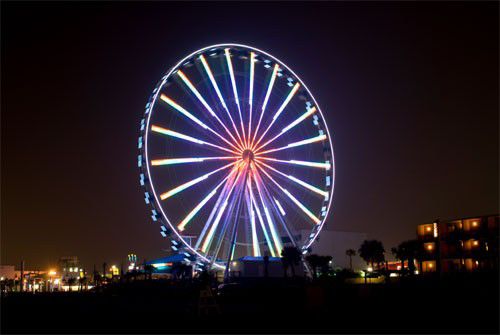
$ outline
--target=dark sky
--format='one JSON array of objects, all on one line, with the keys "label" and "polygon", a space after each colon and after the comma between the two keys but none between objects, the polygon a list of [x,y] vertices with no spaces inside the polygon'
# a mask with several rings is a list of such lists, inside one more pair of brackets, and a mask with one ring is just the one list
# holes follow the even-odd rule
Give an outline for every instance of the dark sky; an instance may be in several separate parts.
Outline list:
[{"label": "dark sky", "polygon": [[151,223],[138,180],[136,145],[143,108],[154,86],[168,68],[190,52],[210,44],[229,42],[249,44],[269,52],[286,63],[299,74],[318,100],[332,131],[337,172],[333,208],[327,224],[328,229],[365,232],[372,238],[382,239],[387,251],[402,240],[415,237],[415,225],[433,220],[495,213],[498,209],[498,3],[429,2],[355,3],[152,3],[53,3],[1,2],[1,264],[16,264],[24,258],[30,268],[53,265],[61,255],[77,255],[85,265],[119,262],[133,251],[142,259],[161,256],[168,245],[160,236],[158,226]]}]

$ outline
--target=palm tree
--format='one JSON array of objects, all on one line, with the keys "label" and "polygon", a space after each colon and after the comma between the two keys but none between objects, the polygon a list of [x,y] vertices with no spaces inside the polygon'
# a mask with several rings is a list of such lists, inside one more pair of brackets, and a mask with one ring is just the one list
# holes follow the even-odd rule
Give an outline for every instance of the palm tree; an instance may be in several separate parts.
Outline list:
[{"label": "palm tree", "polygon": [[316,279],[317,277],[318,269],[320,265],[321,261],[320,258],[321,256],[315,254],[311,254],[311,255],[306,256],[306,260],[310,266],[312,270],[313,279]]},{"label": "palm tree", "polygon": [[396,259],[401,261],[401,268],[400,273],[403,274],[404,272],[404,261],[405,261],[407,256],[406,255],[403,248],[402,247],[402,243],[397,246],[398,247],[393,247],[391,248],[391,252]]},{"label": "palm tree", "polygon": [[366,261],[367,264],[371,264],[372,269],[375,264],[379,264],[385,260],[384,254],[385,250],[381,241],[375,240],[365,240],[359,248],[358,252],[361,258]]},{"label": "palm tree", "polygon": [[350,270],[353,271],[352,261],[352,257],[355,256],[356,256],[356,251],[353,249],[347,249],[346,252],[346,254],[349,258]]},{"label": "palm tree", "polygon": [[288,246],[284,247],[281,253],[282,260],[283,266],[285,270],[285,278],[286,276],[287,268],[290,267],[292,272],[292,277],[295,277],[295,265],[298,265],[299,263],[302,259],[302,255],[298,248],[293,246]]},{"label": "palm tree", "polygon": [[321,276],[323,277],[328,275],[330,268],[330,263],[332,260],[333,259],[332,256],[319,256],[319,267],[321,270]]}]

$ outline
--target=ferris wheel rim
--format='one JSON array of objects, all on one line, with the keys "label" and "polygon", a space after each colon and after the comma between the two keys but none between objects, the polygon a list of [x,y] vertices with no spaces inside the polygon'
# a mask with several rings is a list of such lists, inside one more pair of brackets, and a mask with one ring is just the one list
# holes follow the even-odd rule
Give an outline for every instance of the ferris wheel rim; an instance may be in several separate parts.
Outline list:
[{"label": "ferris wheel rim", "polygon": [[177,230],[165,212],[157,194],[150,169],[148,144],[150,123],[151,117],[161,89],[176,70],[180,68],[185,62],[198,54],[202,54],[210,49],[225,48],[241,48],[257,52],[270,58],[292,74],[303,87],[314,103],[320,115],[325,126],[324,129],[326,131],[328,140],[328,147],[331,153],[331,174],[332,180],[329,189],[330,195],[326,209],[326,213],[317,227],[313,236],[310,236],[307,241],[301,248],[305,254],[322,230],[331,209],[334,194],[335,176],[336,171],[332,138],[330,131],[322,110],[315,97],[301,78],[285,63],[276,57],[258,48],[244,44],[234,43],[220,43],[203,47],[192,52],[182,59],[169,69],[156,86],[146,108],[145,127],[143,131],[144,145],[142,151],[145,162],[145,168],[149,182],[143,185],[152,192],[154,199],[153,209],[159,209],[162,217],[167,223],[177,239],[179,239],[191,252],[199,257],[204,261],[208,263],[212,263],[214,267],[223,268],[217,261],[208,259],[204,254],[194,249]]}]

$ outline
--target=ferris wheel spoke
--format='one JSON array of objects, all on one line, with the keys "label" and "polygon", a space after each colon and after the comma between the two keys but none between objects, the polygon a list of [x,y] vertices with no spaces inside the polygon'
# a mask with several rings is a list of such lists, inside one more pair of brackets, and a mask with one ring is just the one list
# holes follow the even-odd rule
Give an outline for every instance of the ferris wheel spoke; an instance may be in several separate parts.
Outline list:
[{"label": "ferris wheel spoke", "polygon": [[201,248],[202,252],[206,252],[209,247],[211,243],[216,229],[220,222],[220,220],[225,210],[228,205],[228,200],[232,193],[242,174],[240,170],[238,170],[238,173],[228,192],[216,217],[215,218],[214,222],[212,223],[204,242]]},{"label": "ferris wheel spoke", "polygon": [[272,243],[268,233],[260,210],[257,203],[251,187],[249,189],[251,204],[256,213],[259,220],[260,226],[264,235],[268,248],[271,253],[272,257],[276,257]]},{"label": "ferris wheel spoke", "polygon": [[249,177],[247,180],[247,189],[245,193],[245,199],[246,205],[250,219],[251,232],[252,238],[252,245],[253,255],[257,257],[261,256],[259,243],[257,234],[255,218],[255,211],[253,208],[252,200],[250,196],[251,186],[251,180]]},{"label": "ferris wheel spoke", "polygon": [[297,160],[283,160],[267,157],[260,156],[256,158],[258,161],[263,160],[270,161],[287,164],[303,166],[316,168],[325,169],[327,172],[331,167],[331,165],[329,161],[325,161],[324,163],[318,162],[303,161]]},{"label": "ferris wheel spoke", "polygon": [[236,103],[240,119],[240,124],[242,132],[243,141],[245,144],[246,140],[245,129],[243,122],[243,118],[241,112],[241,108],[240,106],[238,93],[236,84],[235,79],[233,67],[229,50],[229,48],[225,48],[227,49],[224,49],[227,63],[231,81],[234,98]]},{"label": "ferris wheel spoke", "polygon": [[235,149],[241,151],[241,149],[238,149],[235,145],[230,142],[217,132],[205,124],[191,113],[178,104],[168,97],[166,95],[162,94],[160,97],[161,100],[165,102],[179,112],[203,128],[209,131],[218,137],[226,143]]},{"label": "ferris wheel spoke", "polygon": [[268,86],[267,90],[263,104],[261,108],[261,111],[258,123],[256,128],[254,132],[253,138],[250,146],[254,148],[254,142],[256,138],[262,119],[269,99],[272,89],[274,85],[279,68],[279,64],[275,64]]},{"label": "ferris wheel spoke", "polygon": [[231,173],[224,178],[223,179],[209,194],[205,196],[205,198],[196,205],[193,209],[177,226],[179,231],[184,231],[186,226],[196,215],[204,206],[216,193],[219,188],[227,181],[231,174]]},{"label": "ferris wheel spoke", "polygon": [[297,199],[286,189],[279,184],[275,179],[271,177],[269,173],[263,169],[259,170],[262,171],[279,189],[293,202],[316,224],[320,224],[321,220],[316,217],[312,212]]},{"label": "ferris wheel spoke", "polygon": [[189,142],[197,143],[197,144],[210,146],[224,151],[229,152],[235,155],[239,155],[239,152],[234,151],[230,149],[201,140],[198,139],[184,134],[154,125],[151,126],[151,131],[161,134],[176,138],[182,139]]},{"label": "ferris wheel spoke", "polygon": [[240,141],[242,141],[241,137],[234,121],[222,95],[208,63],[203,55],[200,55],[199,59],[200,59],[213,87],[219,99],[231,122],[234,130],[236,134]]},{"label": "ferris wheel spoke", "polygon": [[250,56],[250,70],[249,97],[249,114],[248,135],[248,144],[246,145],[250,146],[251,128],[252,124],[252,120],[253,98],[254,81],[255,63],[255,53],[251,51]]},{"label": "ferris wheel spoke", "polygon": [[[262,177],[261,179],[260,174],[257,173],[257,177],[258,177],[261,183],[263,189],[267,197],[268,197],[270,206],[272,206],[277,214],[276,216],[282,225],[288,236],[289,236],[290,240],[294,246],[297,246],[297,242],[291,232],[287,224],[283,218],[286,214],[283,208],[277,199],[273,196],[272,196],[270,191],[266,185],[266,184],[262,182]],[[274,204],[273,202],[272,200],[274,200]]]},{"label": "ferris wheel spoke", "polygon": [[256,178],[256,174],[252,174],[253,178],[257,187],[258,194],[263,208],[264,212],[273,240],[278,256],[280,255],[283,248],[282,243],[269,211],[267,203],[264,198],[262,188],[260,184],[260,178]]},{"label": "ferris wheel spoke", "polygon": [[231,171],[228,175],[228,179],[225,182],[223,187],[213,208],[212,209],[210,214],[197,240],[195,247],[196,249],[200,249],[200,245],[204,238],[210,226],[212,221],[223,201],[227,192],[231,186],[235,178],[235,174],[238,170],[238,165],[236,165]]},{"label": "ferris wheel spoke", "polygon": [[164,200],[188,188],[205,180],[210,176],[218,172],[228,168],[234,165],[238,162],[233,162],[215,170],[201,176],[178,186],[173,189],[161,194],[160,197],[161,200]]},{"label": "ferris wheel spoke", "polygon": [[315,137],[291,143],[283,147],[276,148],[267,150],[262,152],[256,152],[255,155],[257,156],[268,153],[287,149],[295,147],[309,144],[314,143],[321,141],[323,141],[327,138],[325,134],[321,134]]},{"label": "ferris wheel spoke", "polygon": [[[221,124],[224,129],[234,142],[234,143],[238,148],[239,150],[243,150],[243,147],[240,146],[238,141],[235,139],[233,135],[222,121],[216,114],[200,93],[194,86],[186,75],[180,70],[177,73],[178,75],[186,85],[202,104],[213,117]],[[234,146],[233,144],[233,148],[237,148]]]},{"label": "ferris wheel spoke", "polygon": [[173,165],[175,164],[194,163],[202,162],[212,160],[226,160],[237,159],[240,157],[238,156],[223,156],[219,157],[207,157],[185,158],[179,158],[161,159],[157,159],[151,160],[151,165],[154,166]]},{"label": "ferris wheel spoke", "polygon": [[261,162],[261,164],[265,167],[278,174],[284,177],[289,179],[307,189],[321,196],[326,200],[328,200],[329,196],[329,192],[326,192],[320,189],[301,180],[291,175],[288,175],[280,171],[265,163]]},{"label": "ferris wheel spoke", "polygon": [[282,129],[281,132],[257,148],[256,147],[255,151],[259,151],[260,150],[266,146],[271,143],[279,137],[297,125],[316,112],[316,107],[313,107],[307,110],[307,111],[294,121],[287,126]]},{"label": "ferris wheel spoke", "polygon": [[287,96],[273,117],[270,124],[269,125],[259,139],[255,144],[256,147],[261,141],[281,114],[290,101],[299,89],[300,85],[299,83],[296,83]]}]

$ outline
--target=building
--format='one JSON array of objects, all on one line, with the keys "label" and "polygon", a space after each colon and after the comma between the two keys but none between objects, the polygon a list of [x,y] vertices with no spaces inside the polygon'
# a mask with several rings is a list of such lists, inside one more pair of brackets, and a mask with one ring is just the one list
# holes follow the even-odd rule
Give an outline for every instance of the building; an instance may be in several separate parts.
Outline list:
[{"label": "building", "polygon": [[[230,276],[233,278],[261,278],[266,276],[266,265],[263,257],[245,256],[231,262],[230,267]],[[277,257],[269,257],[267,267],[267,276],[270,278],[284,278],[284,267],[281,258]],[[300,262],[294,268],[295,276],[300,277],[304,277],[305,273],[304,263]],[[291,275],[291,269],[288,269],[288,275]]]},{"label": "building", "polygon": [[59,258],[58,267],[58,272],[61,276],[62,282],[67,284],[69,283],[73,285],[77,282],[80,277],[83,277],[83,269],[80,268],[80,264],[77,256],[68,256]]},{"label": "building", "polygon": [[424,224],[417,226],[417,240],[421,242],[420,258],[418,266],[418,270],[424,272],[462,272],[485,271],[491,270],[498,271],[499,257],[498,253],[499,231],[499,215],[489,215],[485,216],[471,217],[445,221],[436,220],[435,222]]}]

